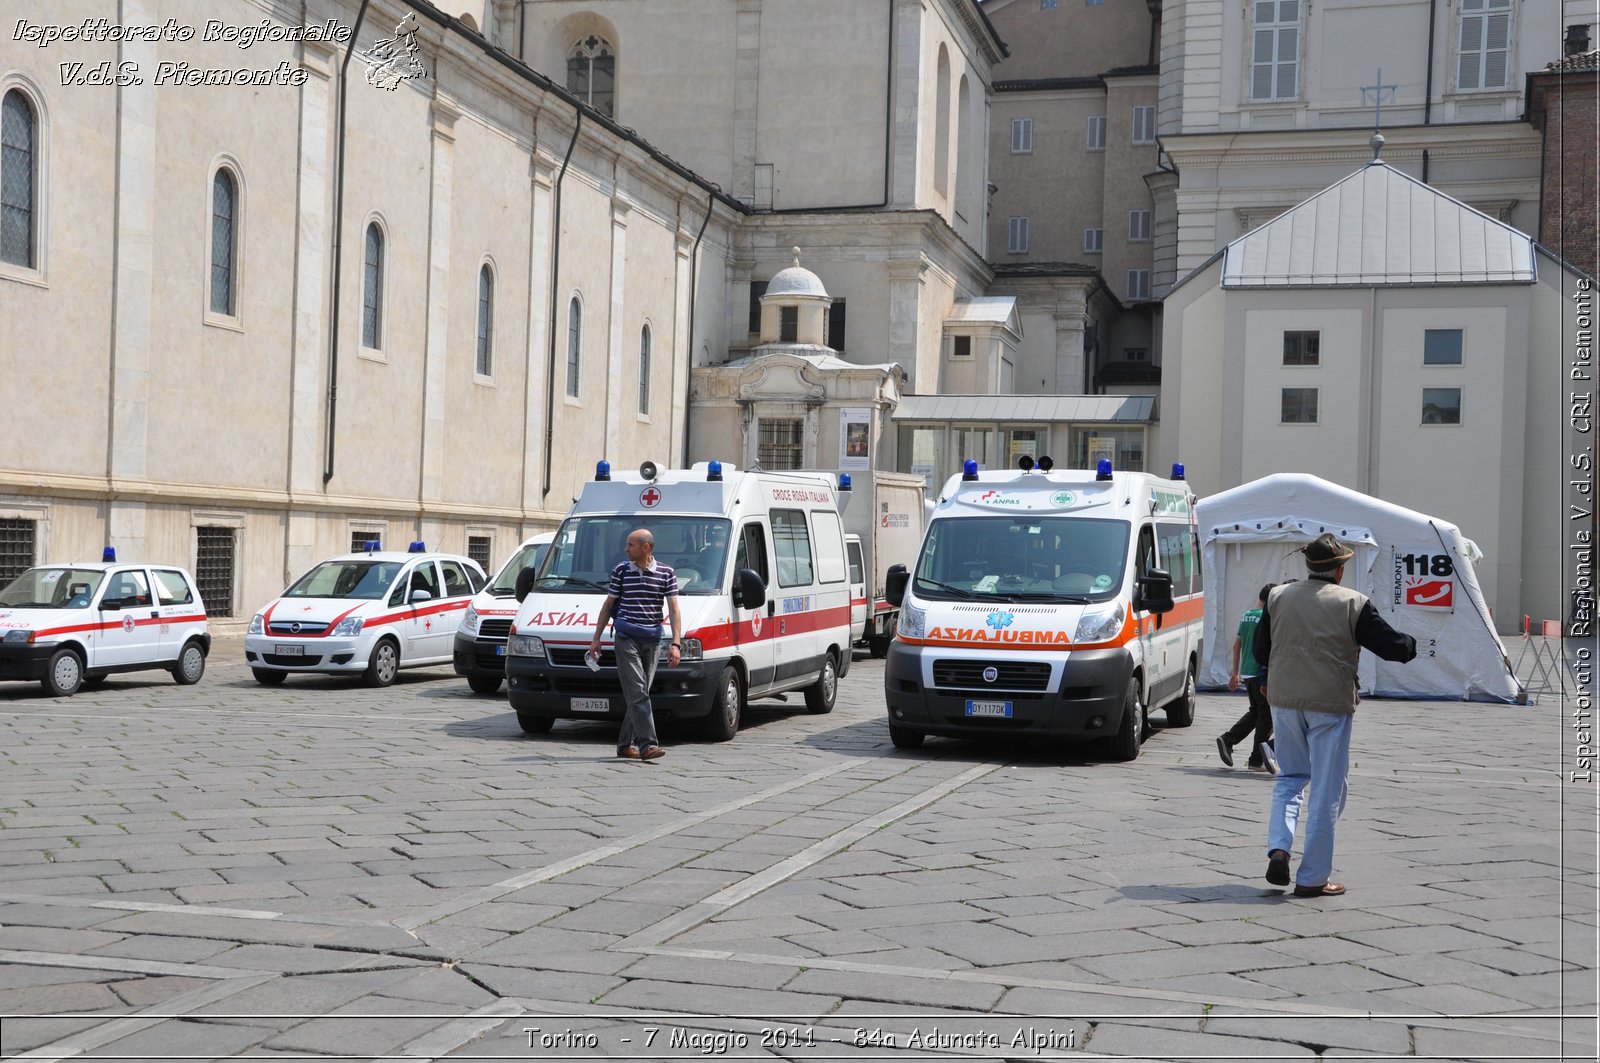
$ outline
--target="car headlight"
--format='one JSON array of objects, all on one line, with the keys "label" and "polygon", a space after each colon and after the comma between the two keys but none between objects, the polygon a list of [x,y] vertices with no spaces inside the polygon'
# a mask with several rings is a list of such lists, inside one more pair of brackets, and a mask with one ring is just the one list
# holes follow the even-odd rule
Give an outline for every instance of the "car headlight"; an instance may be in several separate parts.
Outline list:
[{"label": "car headlight", "polygon": [[513,635],[508,639],[507,654],[513,656],[542,657],[546,654],[544,644],[541,637],[528,635]]},{"label": "car headlight", "polygon": [[263,614],[257,613],[252,618],[247,629],[247,634],[264,634],[265,630],[265,623]]},{"label": "car headlight", "polygon": [[358,635],[364,626],[364,617],[346,617],[335,626],[331,634],[335,636],[341,636],[346,637]]},{"label": "car headlight", "polygon": [[1073,639],[1074,643],[1094,643],[1107,641],[1113,638],[1120,632],[1126,617],[1123,604],[1119,602],[1112,608],[1108,610],[1087,611],[1081,616]]},{"label": "car headlight", "polygon": [[475,634],[478,626],[480,617],[474,606],[469,605],[464,614],[460,625],[460,629],[463,633],[470,634]]},{"label": "car headlight", "polygon": [[35,636],[35,632],[31,630],[17,629],[10,629],[5,632],[4,641],[8,643],[30,643],[34,641]]},{"label": "car headlight", "polygon": [[680,661],[698,661],[703,659],[703,648],[701,640],[693,638],[684,638],[681,643],[680,656]]},{"label": "car headlight", "polygon": [[924,638],[926,633],[926,611],[913,605],[908,601],[903,603],[897,627],[900,632],[911,638]]}]

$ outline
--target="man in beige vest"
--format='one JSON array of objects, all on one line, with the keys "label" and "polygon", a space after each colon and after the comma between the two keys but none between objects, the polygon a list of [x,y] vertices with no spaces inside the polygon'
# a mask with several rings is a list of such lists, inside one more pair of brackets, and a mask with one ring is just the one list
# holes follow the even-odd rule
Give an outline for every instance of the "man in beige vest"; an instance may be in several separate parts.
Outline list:
[{"label": "man in beige vest", "polygon": [[1326,532],[1303,548],[1309,579],[1278,586],[1271,592],[1256,628],[1254,647],[1261,690],[1271,703],[1280,772],[1275,782],[1268,828],[1268,882],[1282,887],[1290,884],[1289,860],[1296,828],[1304,809],[1306,821],[1305,847],[1294,890],[1296,897],[1332,896],[1344,893],[1346,886],[1331,881],[1336,821],[1344,807],[1350,743],[1357,697],[1357,663],[1363,647],[1388,661],[1408,662],[1416,656],[1416,640],[1385,623],[1366,596],[1339,585],[1353,550]]}]

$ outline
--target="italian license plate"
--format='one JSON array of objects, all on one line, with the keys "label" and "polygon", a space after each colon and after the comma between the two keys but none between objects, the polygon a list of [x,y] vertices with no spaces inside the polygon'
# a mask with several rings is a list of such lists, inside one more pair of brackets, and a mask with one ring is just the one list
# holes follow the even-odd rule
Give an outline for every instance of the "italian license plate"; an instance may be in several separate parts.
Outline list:
[{"label": "italian license plate", "polygon": [[1008,718],[1012,717],[1012,703],[1008,701],[989,701],[967,700],[965,712],[968,717],[985,717]]},{"label": "italian license plate", "polygon": [[495,645],[495,655],[498,657],[502,657],[506,655],[506,645]]},{"label": "italian license plate", "polygon": [[571,703],[571,711],[578,713],[599,713],[603,714],[609,712],[609,699],[603,698],[572,698]]},{"label": "italian license plate", "polygon": [[279,644],[275,646],[275,653],[279,656],[304,656],[305,652],[304,646],[298,645],[293,645]]}]

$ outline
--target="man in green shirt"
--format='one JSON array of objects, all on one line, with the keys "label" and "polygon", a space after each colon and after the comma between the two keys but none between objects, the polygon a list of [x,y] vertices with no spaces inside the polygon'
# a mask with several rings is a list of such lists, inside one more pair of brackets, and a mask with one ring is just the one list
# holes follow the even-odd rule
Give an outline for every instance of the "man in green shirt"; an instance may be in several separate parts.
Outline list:
[{"label": "man in green shirt", "polygon": [[1249,709],[1229,730],[1216,739],[1219,755],[1225,765],[1233,767],[1232,749],[1254,731],[1254,739],[1247,767],[1259,770],[1263,768],[1275,776],[1277,766],[1270,740],[1272,735],[1273,723],[1270,704],[1261,691],[1257,674],[1258,668],[1253,649],[1255,628],[1262,616],[1262,608],[1275,584],[1269,582],[1260,590],[1257,606],[1244,612],[1238,627],[1232,650],[1232,669],[1228,686],[1229,691],[1236,691],[1243,679],[1249,702]]}]

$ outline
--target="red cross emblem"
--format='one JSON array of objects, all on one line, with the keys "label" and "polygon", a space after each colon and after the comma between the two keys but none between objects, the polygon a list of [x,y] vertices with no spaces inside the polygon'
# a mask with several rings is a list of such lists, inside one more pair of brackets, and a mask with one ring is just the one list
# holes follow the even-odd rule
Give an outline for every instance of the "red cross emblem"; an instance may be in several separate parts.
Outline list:
[{"label": "red cross emblem", "polygon": [[641,504],[646,508],[653,508],[661,502],[662,494],[655,486],[649,486],[642,491],[640,497]]},{"label": "red cross emblem", "polygon": [[425,630],[431,631],[432,622],[430,617],[429,619],[425,620]]},{"label": "red cross emblem", "polygon": [[121,625],[124,631],[130,633],[134,630],[135,622],[131,616],[125,616]]}]

